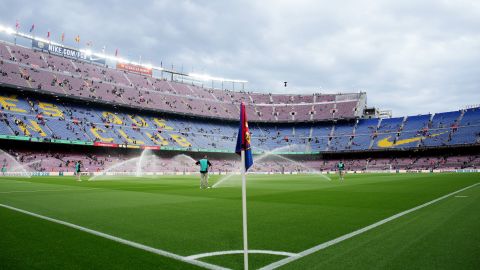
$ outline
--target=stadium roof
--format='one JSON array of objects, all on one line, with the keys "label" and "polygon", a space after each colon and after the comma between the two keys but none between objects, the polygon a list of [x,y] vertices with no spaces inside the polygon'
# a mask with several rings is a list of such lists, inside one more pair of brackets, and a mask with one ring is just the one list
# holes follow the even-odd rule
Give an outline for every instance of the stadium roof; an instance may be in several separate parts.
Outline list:
[{"label": "stadium roof", "polygon": [[[188,73],[182,73],[164,68],[164,67],[153,64],[147,63],[147,64],[134,61],[125,58],[107,54],[105,51],[101,52],[97,52],[90,49],[83,48],[78,50],[88,56],[92,55],[100,58],[104,58],[111,61],[124,63],[131,64],[151,69],[177,74],[184,76],[190,77],[197,80],[206,81],[233,82],[231,83],[247,83],[247,80],[233,79],[214,76],[208,74]],[[0,31],[7,34],[32,40],[40,41],[46,43],[64,47],[68,48],[75,49],[51,40],[42,38],[37,36],[21,32],[12,28],[0,25]]]}]

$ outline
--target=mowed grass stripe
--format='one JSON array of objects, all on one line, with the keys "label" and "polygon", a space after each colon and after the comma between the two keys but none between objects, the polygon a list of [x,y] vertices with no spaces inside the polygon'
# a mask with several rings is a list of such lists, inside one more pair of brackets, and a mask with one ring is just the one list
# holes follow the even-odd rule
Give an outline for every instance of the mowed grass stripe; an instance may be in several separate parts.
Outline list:
[{"label": "mowed grass stripe", "polygon": [[208,269],[217,270],[221,270],[225,269],[225,268],[192,259],[187,258],[183,256],[176,254],[163,250],[158,249],[151,247],[138,243],[101,232],[87,228],[74,224],[60,220],[48,217],[41,215],[28,211],[10,206],[8,205],[0,204],[0,207],[2,207],[25,214],[48,221],[62,225],[84,232],[97,236],[120,243],[129,246],[146,251],[152,253],[170,258],[181,261],[198,266]]},{"label": "mowed grass stripe", "polygon": [[309,255],[356,236],[376,228],[386,223],[396,219],[404,216],[418,210],[436,203],[440,201],[474,187],[478,186],[480,183],[477,183],[445,195],[436,199],[423,204],[408,210],[402,212],[387,218],[365,227],[329,241],[303,251],[299,253],[294,256],[286,258],[262,268],[264,270],[269,270],[277,268],[286,264],[302,258]]},{"label": "mowed grass stripe", "polygon": [[[355,178],[349,177],[345,183],[334,183],[328,184],[328,188],[323,188],[312,185],[312,191],[294,190],[290,192],[268,193],[255,194],[249,201],[249,232],[251,245],[257,249],[269,249],[299,252],[311,247],[343,235],[446,194],[476,182],[475,175],[450,175],[412,174],[413,175],[393,175],[387,177],[388,181],[383,183],[382,177],[376,177],[377,183],[373,185],[368,175],[355,175]],[[391,181],[395,176],[399,176],[399,181]],[[351,186],[349,182],[355,183]]]},{"label": "mowed grass stripe", "polygon": [[51,270],[80,269],[160,269],[203,269],[205,268],[148,252],[74,229],[69,227],[54,223],[2,207],[0,207],[0,229],[1,233],[0,242],[0,269],[13,269],[18,270],[29,269],[47,269]]},{"label": "mowed grass stripe", "polygon": [[480,226],[480,185],[473,187],[458,194],[469,196],[461,199],[453,196],[383,225],[375,229],[322,250],[280,267],[280,269],[400,269],[480,269],[480,235],[477,230]]},{"label": "mowed grass stripe", "polygon": [[29,193],[46,192],[55,192],[74,191],[83,191],[98,190],[98,188],[86,188],[82,189],[76,188],[74,189],[54,189],[36,190],[21,190],[5,191],[1,191],[0,194],[22,193]]},{"label": "mowed grass stripe", "polygon": [[[154,192],[128,190],[136,181],[128,182],[126,190],[119,189],[119,183],[112,182],[113,189],[108,189],[106,183],[76,183],[68,178],[57,178],[51,179],[37,178],[39,182],[45,182],[49,184],[59,182],[70,185],[88,186],[98,186],[101,190],[89,192],[44,194],[4,194],[0,196],[0,203],[6,204],[33,212],[63,220],[160,249],[165,249],[186,256],[211,251],[210,247],[215,246],[222,250],[239,249],[235,244],[235,238],[241,238],[240,223],[231,231],[230,225],[224,226],[228,230],[223,230],[221,223],[215,222],[218,217],[214,219],[204,218],[211,214],[216,215],[215,205],[225,206],[221,212],[231,224],[237,224],[230,218],[238,216],[232,210],[231,206],[237,202],[226,204],[220,199],[209,197],[206,193],[199,190],[194,179],[169,178],[164,181],[160,178],[161,187],[170,182],[168,187],[158,189],[154,181],[137,185],[153,186]],[[163,192],[174,189],[174,193]]]},{"label": "mowed grass stripe", "polygon": [[[39,177],[28,180],[39,184],[91,188],[101,188],[97,191],[56,193],[0,194],[0,202],[9,205],[90,228],[156,248],[187,256],[202,253],[242,249],[240,186],[234,178],[230,186],[200,191],[197,176],[183,177],[162,176],[155,179],[132,178],[124,181],[75,182],[72,178]],[[333,181],[324,181],[313,175],[248,175],[249,245],[251,249],[266,250],[278,250],[296,253],[340,236],[478,181],[478,174],[395,174],[381,175],[347,175],[345,183],[340,183],[337,176],[332,176]],[[237,261],[236,255],[210,257],[201,260],[236,269],[241,268],[241,255]],[[266,255],[252,255],[251,268],[258,268],[282,258]],[[210,180],[217,181],[217,175]]]}]

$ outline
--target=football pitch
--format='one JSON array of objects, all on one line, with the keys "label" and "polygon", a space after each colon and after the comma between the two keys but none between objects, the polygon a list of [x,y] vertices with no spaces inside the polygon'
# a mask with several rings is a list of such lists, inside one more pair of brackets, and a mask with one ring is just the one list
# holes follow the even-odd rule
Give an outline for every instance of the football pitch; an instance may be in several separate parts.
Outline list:
[{"label": "football pitch", "polygon": [[[330,182],[316,175],[249,175],[247,195],[250,269],[281,269],[480,269],[480,173],[446,174],[349,174],[342,183],[335,174]],[[71,177],[0,178],[0,269],[243,269],[243,253],[241,194],[240,180],[233,178],[217,188],[200,190],[198,176],[160,176],[148,178],[127,177],[77,182]],[[220,176],[210,176],[210,184],[217,182]]]}]

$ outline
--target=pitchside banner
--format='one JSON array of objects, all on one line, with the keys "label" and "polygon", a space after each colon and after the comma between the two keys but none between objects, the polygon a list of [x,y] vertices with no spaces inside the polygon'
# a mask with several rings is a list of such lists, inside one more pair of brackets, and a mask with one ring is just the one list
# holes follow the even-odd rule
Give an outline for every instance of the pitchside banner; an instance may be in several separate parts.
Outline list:
[{"label": "pitchside banner", "polygon": [[135,73],[152,76],[152,68],[147,68],[142,66],[130,64],[122,63],[117,63],[116,68],[117,66],[117,69],[123,70]]},{"label": "pitchside banner", "polygon": [[67,58],[71,58],[83,61],[92,62],[103,65],[105,65],[105,58],[102,58],[91,55],[87,55],[77,50],[60,46],[55,45],[36,40],[32,40],[32,48],[55,55],[62,56]]}]

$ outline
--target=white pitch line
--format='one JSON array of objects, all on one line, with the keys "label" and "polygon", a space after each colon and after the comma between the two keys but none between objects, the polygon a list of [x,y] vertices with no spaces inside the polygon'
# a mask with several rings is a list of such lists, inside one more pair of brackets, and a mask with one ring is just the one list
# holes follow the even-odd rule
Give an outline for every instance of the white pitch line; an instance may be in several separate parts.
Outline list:
[{"label": "white pitch line", "polygon": [[438,198],[428,202],[405,211],[401,212],[390,217],[384,219],[365,227],[344,235],[301,252],[291,257],[286,258],[270,264],[259,269],[262,270],[270,270],[274,269],[301,258],[309,255],[318,251],[326,248],[358,235],[368,231],[386,223],[420,209],[435,203],[456,194],[476,186],[480,184],[480,183],[476,183]]},{"label": "white pitch line", "polygon": [[465,198],[469,196],[466,196],[462,195],[458,195],[454,197],[459,198]]},{"label": "white pitch line", "polygon": [[192,259],[173,253],[164,250],[158,249],[138,243],[101,232],[71,223],[64,221],[52,218],[31,212],[11,206],[3,204],[0,204],[0,207],[2,207],[32,216],[72,228],[88,233],[111,240],[120,243],[139,249],[159,255],[174,259],[191,264],[208,269],[215,270],[230,270],[226,268],[208,263]]},{"label": "white pitch line", "polygon": [[93,190],[97,190],[100,188],[89,188],[87,189],[60,189],[42,190],[24,190],[12,191],[8,191],[0,192],[0,194],[21,193],[27,193],[46,192],[50,192],[69,191],[84,191]]},{"label": "white pitch line", "polygon": [[[229,250],[227,251],[222,251],[205,253],[199,254],[191,255],[186,258],[190,259],[196,259],[214,256],[224,255],[237,254],[243,254],[245,250]],[[293,253],[280,251],[260,250],[248,250],[249,255],[250,254],[266,254],[283,256],[290,257],[297,255],[298,254]]]}]

